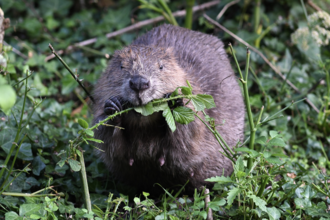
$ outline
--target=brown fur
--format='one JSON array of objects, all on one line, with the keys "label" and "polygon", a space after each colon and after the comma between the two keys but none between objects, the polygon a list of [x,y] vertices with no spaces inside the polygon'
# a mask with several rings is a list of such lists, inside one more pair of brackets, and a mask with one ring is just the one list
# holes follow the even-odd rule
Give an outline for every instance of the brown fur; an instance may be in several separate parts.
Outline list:
[{"label": "brown fur", "polygon": [[[169,25],[163,25],[153,29],[137,39],[129,46],[115,53],[107,69],[96,85],[94,95],[96,102],[94,106],[94,123],[106,117],[104,110],[105,101],[110,98],[119,97],[120,101],[125,109],[125,104],[136,106],[145,104],[154,99],[163,98],[165,94],[173,92],[178,86],[186,86],[186,79],[192,84],[194,94],[209,94],[213,96],[217,107],[206,111],[210,116],[215,118],[217,124],[222,124],[216,128],[231,148],[239,141],[242,141],[244,126],[244,105],[240,89],[221,41],[215,37],[186,29]],[[165,187],[183,184],[189,179],[189,188],[198,188],[206,184],[205,179],[213,176],[230,175],[233,170],[231,161],[218,152],[223,151],[211,133],[199,119],[187,125],[177,124],[177,130],[172,134],[160,112],[146,117],[131,111],[129,113],[121,115],[117,126],[123,127],[124,130],[107,126],[100,127],[95,133],[96,138],[103,140],[104,144],[97,145],[106,152],[99,152],[99,155],[117,179],[134,186],[141,190],[151,191],[152,184],[158,183]],[[139,92],[133,91],[129,86],[130,77],[137,74],[150,80],[150,88]],[[109,121],[110,125],[115,121]]]}]

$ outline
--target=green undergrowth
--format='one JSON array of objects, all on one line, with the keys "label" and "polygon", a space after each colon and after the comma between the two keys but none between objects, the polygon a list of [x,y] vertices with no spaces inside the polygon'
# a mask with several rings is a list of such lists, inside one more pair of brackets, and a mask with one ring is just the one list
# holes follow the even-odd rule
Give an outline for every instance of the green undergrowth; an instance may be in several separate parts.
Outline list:
[{"label": "green undergrowth", "polygon": [[[329,176],[330,122],[329,118],[330,76],[329,30],[330,26],[330,1],[314,0],[313,4],[326,11],[317,12],[311,1],[275,1],[269,0],[241,1],[228,8],[218,22],[249,44],[249,50],[226,32],[218,31],[200,14],[193,15],[195,20],[175,17],[171,13],[185,7],[186,1],[100,1],[96,2],[80,1],[23,1],[4,0],[0,2],[0,7],[11,21],[11,27],[5,31],[5,40],[0,55],[0,219],[207,219],[208,208],[212,210],[214,219],[330,219],[329,208],[330,203]],[[98,37],[94,44],[77,47],[61,55],[83,86],[91,91],[113,52],[128,44],[139,35],[152,28],[151,24],[136,31],[125,33],[109,40],[104,35],[128,26],[132,23],[163,15],[168,22],[212,34],[233,45],[226,48],[244,95],[247,113],[244,143],[238,143],[234,149],[229,149],[216,129],[217,125],[202,110],[214,107],[213,97],[203,94],[193,94],[194,88],[189,84],[174,91],[170,98],[154,101],[145,106],[124,111],[137,111],[145,116],[161,110],[169,126],[174,132],[178,123],[186,124],[194,120],[201,120],[215,136],[224,153],[233,161],[234,173],[228,177],[213,177],[206,180],[214,183],[207,209],[204,189],[195,190],[194,195],[185,195],[184,186],[179,192],[164,188],[164,195],[156,199],[147,192],[137,195],[133,188],[116,182],[103,164],[94,154],[93,142],[102,142],[93,138],[93,130],[112,117],[92,126],[91,101],[86,99],[87,95],[57,58],[50,59],[49,42],[58,51],[83,40]],[[206,10],[207,14],[214,19],[230,0],[223,0],[218,5]],[[191,103],[192,109],[185,106],[173,108],[167,104],[178,98],[182,98],[185,104]],[[270,62],[265,61],[255,50],[260,51]],[[198,1],[202,4],[208,1]]]}]

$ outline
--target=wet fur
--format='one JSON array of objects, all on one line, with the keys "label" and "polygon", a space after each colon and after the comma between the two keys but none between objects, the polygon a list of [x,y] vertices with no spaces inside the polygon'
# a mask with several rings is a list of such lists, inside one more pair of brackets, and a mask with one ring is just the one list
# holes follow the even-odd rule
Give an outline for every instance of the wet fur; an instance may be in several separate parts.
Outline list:
[{"label": "wet fur", "polygon": [[[169,25],[162,25],[151,30],[137,39],[128,47],[116,52],[107,69],[98,82],[95,88],[94,95],[96,102],[94,106],[94,123],[106,117],[104,110],[104,103],[108,98],[118,97],[123,106],[145,104],[156,98],[163,98],[165,94],[173,92],[178,86],[186,86],[186,79],[191,82],[194,94],[211,94],[214,98],[217,108],[207,110],[207,114],[216,119],[216,123],[221,125],[217,127],[219,132],[231,147],[235,146],[237,142],[243,138],[244,122],[244,104],[239,86],[221,41],[215,37],[186,29]],[[137,187],[140,190],[151,191],[153,184],[158,183],[165,187],[183,184],[189,179],[188,189],[198,188],[206,184],[205,179],[213,176],[230,175],[233,170],[231,162],[220,153],[221,148],[213,136],[198,119],[187,125],[183,125],[176,123],[177,129],[173,134],[169,129],[161,113],[155,113],[147,118],[132,111],[121,116],[117,126],[123,127],[124,130],[107,126],[99,127],[95,134],[96,138],[103,140],[105,144],[97,144],[104,152],[98,152],[99,155],[117,179]],[[130,89],[128,85],[130,77],[135,74],[140,74],[150,80],[150,88],[138,94]],[[108,124],[115,124],[112,120]],[[161,161],[165,163],[161,167]]]}]

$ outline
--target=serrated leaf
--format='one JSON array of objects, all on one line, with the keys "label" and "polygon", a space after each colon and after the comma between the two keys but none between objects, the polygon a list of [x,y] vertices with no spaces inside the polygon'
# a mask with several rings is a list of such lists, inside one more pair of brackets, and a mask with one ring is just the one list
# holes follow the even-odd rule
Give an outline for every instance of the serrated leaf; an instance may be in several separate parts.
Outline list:
[{"label": "serrated leaf", "polygon": [[71,159],[69,159],[68,162],[70,166],[71,169],[76,172],[79,171],[80,171],[81,167],[80,161],[79,163],[78,161]]},{"label": "serrated leaf", "polygon": [[139,113],[143,115],[143,116],[147,116],[152,114],[154,112],[152,103],[150,102],[148,103],[147,104],[142,106],[138,106],[134,107],[134,110]]},{"label": "serrated leaf", "polygon": [[252,195],[247,197],[251,198],[258,208],[259,207],[262,211],[267,212],[267,208],[266,205],[267,205],[266,201],[265,201],[259,197],[257,197],[256,195]]},{"label": "serrated leaf", "polygon": [[229,190],[228,194],[227,199],[228,206],[231,206],[233,202],[236,197],[240,192],[241,190],[238,188],[232,188],[234,189]]},{"label": "serrated leaf", "polygon": [[80,118],[78,120],[79,125],[84,128],[87,129],[88,128],[88,124],[84,119]]},{"label": "serrated leaf", "polygon": [[244,172],[244,163],[242,157],[243,156],[239,156],[234,166],[235,173],[236,172],[240,171]]},{"label": "serrated leaf", "polygon": [[198,94],[197,97],[202,100],[207,109],[214,108],[216,107],[213,97],[211,95],[203,94]]},{"label": "serrated leaf", "polygon": [[154,112],[164,111],[168,106],[168,103],[167,102],[163,102],[161,103],[153,104],[153,108]]},{"label": "serrated leaf", "polygon": [[195,117],[194,118],[194,113],[190,108],[179,106],[181,107],[178,107],[173,110],[173,114],[175,121],[181,124],[187,124],[193,121],[194,121]]},{"label": "serrated leaf", "polygon": [[206,107],[203,100],[198,97],[193,97],[192,96],[191,101],[196,111],[201,111],[205,109]]},{"label": "serrated leaf", "polygon": [[276,137],[272,139],[267,143],[267,146],[277,146],[284,147],[286,145],[284,141],[283,140],[283,139]]},{"label": "serrated leaf", "polygon": [[172,132],[174,132],[176,129],[176,127],[175,123],[174,118],[171,111],[169,107],[167,107],[163,112],[163,114],[162,114],[166,121],[168,125]]},{"label": "serrated leaf", "polygon": [[216,182],[221,184],[230,183],[234,182],[230,177],[220,176],[221,177],[217,176],[216,177],[212,177],[205,180],[205,181],[212,182]]}]

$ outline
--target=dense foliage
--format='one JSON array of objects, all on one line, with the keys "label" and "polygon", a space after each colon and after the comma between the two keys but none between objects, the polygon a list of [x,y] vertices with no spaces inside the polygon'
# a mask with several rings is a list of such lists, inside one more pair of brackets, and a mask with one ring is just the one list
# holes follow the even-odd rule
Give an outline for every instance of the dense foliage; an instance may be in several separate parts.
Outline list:
[{"label": "dense foliage", "polygon": [[[169,22],[189,27],[188,18],[171,16],[170,12],[185,9],[187,4],[194,1],[132,1],[126,0],[74,1],[0,0],[0,7],[11,22],[11,27],[5,30],[5,43],[0,54],[0,192],[0,218],[11,219],[69,219],[73,218],[120,219],[206,219],[207,213],[203,191],[196,191],[193,197],[164,189],[164,197],[156,199],[146,192],[136,196],[133,188],[116,182],[100,160],[93,153],[93,133],[91,127],[91,102],[84,90],[80,87],[60,61],[51,57],[50,42],[56,51],[64,50],[61,56],[87,89],[91,91],[113,52],[129,44],[137,36],[159,23],[149,24],[109,39],[105,35],[141,21],[164,15]],[[211,201],[208,205],[213,211],[214,219],[329,219],[330,192],[328,187],[330,144],[330,80],[329,76],[330,58],[329,46],[330,32],[330,0],[305,1],[263,0],[246,0],[236,1],[224,0],[204,12],[214,19],[229,2],[236,2],[227,9],[218,22],[265,56],[271,63],[266,62],[255,50],[251,50],[250,65],[247,65],[246,47],[230,34],[215,27],[198,11],[193,16],[192,29],[218,36],[227,45],[231,43],[243,74],[237,76],[248,89],[252,116],[246,120],[246,141],[235,149],[234,174],[230,177],[216,177],[208,179],[216,184],[211,191]],[[88,203],[84,197],[84,181],[88,183],[92,211],[88,211]],[[238,70],[232,50],[228,47],[228,53],[234,70]],[[71,46],[90,38],[97,38],[93,44]],[[191,110],[189,117],[181,116],[182,123],[193,120]],[[245,67],[249,66],[249,76],[245,78]],[[80,175],[86,168],[87,178]],[[195,1],[200,5],[209,1]],[[278,74],[284,74],[286,81]],[[183,95],[190,95],[182,90]]]}]

